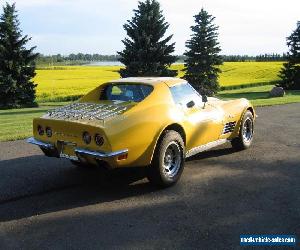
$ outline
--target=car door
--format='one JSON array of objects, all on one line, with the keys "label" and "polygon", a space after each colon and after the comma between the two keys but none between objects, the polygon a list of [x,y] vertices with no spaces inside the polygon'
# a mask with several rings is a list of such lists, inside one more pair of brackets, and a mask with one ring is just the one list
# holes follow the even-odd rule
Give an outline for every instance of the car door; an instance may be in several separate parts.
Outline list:
[{"label": "car door", "polygon": [[202,102],[202,97],[189,83],[183,83],[178,85],[172,86],[170,89],[175,103],[180,111],[184,113],[184,124],[186,136],[186,146],[187,150],[218,140],[222,130],[223,126],[223,112],[219,109],[210,104],[208,100],[206,103]]}]

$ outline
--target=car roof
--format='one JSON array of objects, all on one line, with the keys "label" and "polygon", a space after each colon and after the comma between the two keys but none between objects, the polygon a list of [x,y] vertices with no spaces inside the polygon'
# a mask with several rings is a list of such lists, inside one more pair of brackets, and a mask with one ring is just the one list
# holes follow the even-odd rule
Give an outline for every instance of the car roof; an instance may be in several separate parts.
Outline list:
[{"label": "car roof", "polygon": [[123,78],[116,80],[110,81],[110,83],[139,83],[148,84],[154,86],[160,84],[165,84],[169,86],[169,87],[182,83],[186,83],[186,81],[184,79],[168,77],[129,77],[127,78]]}]

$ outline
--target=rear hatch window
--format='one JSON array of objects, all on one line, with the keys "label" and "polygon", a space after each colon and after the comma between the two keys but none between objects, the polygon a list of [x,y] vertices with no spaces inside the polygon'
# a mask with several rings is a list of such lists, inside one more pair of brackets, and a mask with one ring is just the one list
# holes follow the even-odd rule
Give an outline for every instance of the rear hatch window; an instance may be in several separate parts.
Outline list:
[{"label": "rear hatch window", "polygon": [[118,101],[122,101],[126,102],[130,101],[135,102],[140,102],[146,98],[153,91],[153,87],[149,85],[137,84],[108,84],[103,90],[100,96],[100,100]]}]

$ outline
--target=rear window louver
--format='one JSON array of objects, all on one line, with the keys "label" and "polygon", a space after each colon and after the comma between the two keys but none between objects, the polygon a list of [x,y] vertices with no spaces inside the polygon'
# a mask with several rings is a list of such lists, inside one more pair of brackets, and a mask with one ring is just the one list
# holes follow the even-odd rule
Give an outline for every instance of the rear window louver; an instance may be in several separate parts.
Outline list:
[{"label": "rear window louver", "polygon": [[61,120],[104,120],[115,116],[123,113],[131,107],[127,106],[111,105],[104,104],[84,103],[74,103],[69,105],[52,110],[48,111],[45,118],[49,118]]}]

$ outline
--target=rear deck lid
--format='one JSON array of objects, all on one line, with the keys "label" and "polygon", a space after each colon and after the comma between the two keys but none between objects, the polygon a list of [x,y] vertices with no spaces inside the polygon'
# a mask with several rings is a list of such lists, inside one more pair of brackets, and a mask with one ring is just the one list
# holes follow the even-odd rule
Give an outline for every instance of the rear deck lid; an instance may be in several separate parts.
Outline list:
[{"label": "rear deck lid", "polygon": [[49,119],[70,121],[82,123],[90,123],[88,124],[95,123],[100,124],[105,122],[106,120],[111,119],[122,114],[129,109],[135,105],[133,104],[127,104],[115,102],[110,104],[104,103],[74,103],[58,108],[49,111],[41,118]]}]

